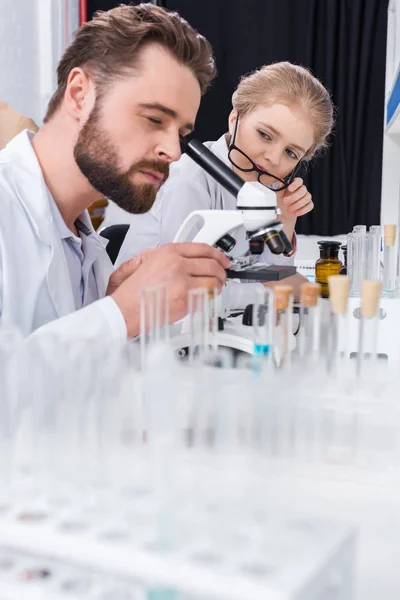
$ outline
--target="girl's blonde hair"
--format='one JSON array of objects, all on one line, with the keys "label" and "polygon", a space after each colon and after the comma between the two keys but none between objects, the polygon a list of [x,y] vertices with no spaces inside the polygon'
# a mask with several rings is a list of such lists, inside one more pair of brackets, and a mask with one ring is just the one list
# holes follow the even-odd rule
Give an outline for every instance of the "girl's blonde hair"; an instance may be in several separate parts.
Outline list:
[{"label": "girl's blonde hair", "polygon": [[327,139],[332,130],[334,122],[334,107],[329,93],[319,80],[306,68],[287,62],[279,62],[264,66],[242,78],[232,97],[232,103],[239,116],[247,114],[260,105],[269,106],[276,103],[280,103],[289,106],[298,106],[305,110],[314,128],[314,144],[308,151],[304,158],[309,159],[319,150],[327,146]]}]

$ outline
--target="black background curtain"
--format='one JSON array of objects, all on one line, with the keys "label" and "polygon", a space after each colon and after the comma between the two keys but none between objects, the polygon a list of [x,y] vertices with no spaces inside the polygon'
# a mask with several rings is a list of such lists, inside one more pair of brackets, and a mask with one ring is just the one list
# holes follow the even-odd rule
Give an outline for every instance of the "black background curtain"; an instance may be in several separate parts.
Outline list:
[{"label": "black background curtain", "polygon": [[[176,10],[207,38],[213,46],[218,68],[218,78],[203,99],[196,124],[197,137],[204,141],[217,139],[227,128],[227,120],[231,107],[231,96],[241,76],[264,64],[286,59],[310,68],[330,91],[338,111],[335,130],[329,150],[311,163],[305,181],[313,196],[315,208],[310,215],[300,218],[296,227],[298,232],[331,235],[348,232],[355,224],[371,225],[380,223],[380,211],[386,42],[388,0],[246,0],[162,0],[161,4],[170,10]],[[88,0],[89,17],[95,10],[110,8],[120,3],[106,0]]]}]

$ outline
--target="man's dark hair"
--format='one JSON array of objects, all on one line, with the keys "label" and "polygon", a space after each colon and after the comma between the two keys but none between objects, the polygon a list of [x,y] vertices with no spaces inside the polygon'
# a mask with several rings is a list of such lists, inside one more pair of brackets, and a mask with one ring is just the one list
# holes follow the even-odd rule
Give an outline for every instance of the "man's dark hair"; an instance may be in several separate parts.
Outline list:
[{"label": "man's dark hair", "polygon": [[88,71],[93,78],[99,96],[117,79],[125,75],[138,64],[142,48],[151,43],[157,43],[167,49],[176,60],[190,69],[198,80],[203,96],[216,73],[216,69],[211,46],[208,41],[195,30],[181,17],[175,12],[169,12],[162,8],[148,3],[144,3],[137,6],[122,5],[105,12],[97,12],[94,18],[82,26],[77,32],[74,40],[66,50],[58,66],[57,73],[58,87],[50,100],[44,122],[48,121],[59,108],[65,93],[69,74],[73,68],[80,67]]}]

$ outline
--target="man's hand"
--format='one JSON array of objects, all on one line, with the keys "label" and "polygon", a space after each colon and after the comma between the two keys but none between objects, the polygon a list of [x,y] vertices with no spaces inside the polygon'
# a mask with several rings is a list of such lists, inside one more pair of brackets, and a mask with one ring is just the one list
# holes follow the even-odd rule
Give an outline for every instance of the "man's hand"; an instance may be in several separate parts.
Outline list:
[{"label": "man's hand", "polygon": [[[226,270],[230,264],[229,259],[220,251],[206,244],[190,243],[169,244],[153,250],[142,253],[136,259],[140,259],[140,264],[129,267],[130,260],[122,265],[115,273],[117,282],[117,274],[119,270],[125,267],[118,276],[122,279],[120,284],[111,294],[124,316],[130,338],[139,334],[140,304],[141,292],[147,288],[166,284],[168,297],[169,313],[168,320],[172,323],[182,318],[187,314],[188,306],[188,294],[190,290],[201,287],[221,289],[226,279]],[[131,267],[133,272],[124,278],[124,274],[128,272]]]},{"label": "man's hand", "polygon": [[138,255],[120,265],[120,267],[114,271],[110,277],[107,288],[106,295],[112,295],[115,290],[131,275],[135,272],[142,262],[142,257]]}]

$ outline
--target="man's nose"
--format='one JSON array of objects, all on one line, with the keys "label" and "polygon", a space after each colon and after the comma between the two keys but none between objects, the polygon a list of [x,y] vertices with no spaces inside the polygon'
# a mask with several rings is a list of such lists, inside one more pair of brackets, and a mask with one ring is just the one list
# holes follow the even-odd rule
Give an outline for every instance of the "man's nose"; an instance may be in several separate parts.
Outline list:
[{"label": "man's nose", "polygon": [[180,158],[181,154],[181,150],[180,139],[178,134],[168,134],[159,145],[157,151],[158,157],[170,163],[176,161]]}]

